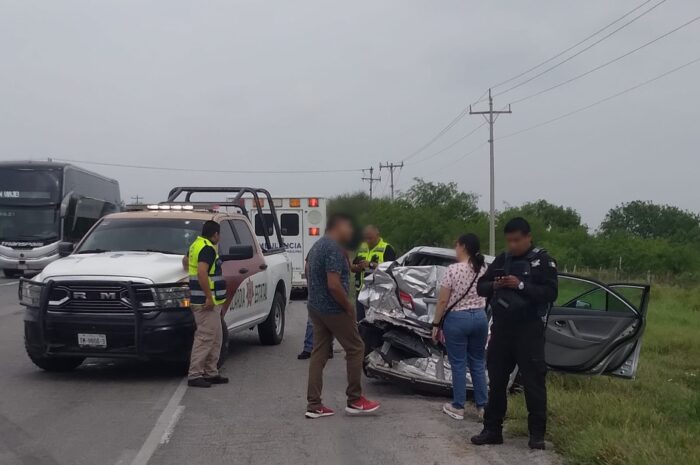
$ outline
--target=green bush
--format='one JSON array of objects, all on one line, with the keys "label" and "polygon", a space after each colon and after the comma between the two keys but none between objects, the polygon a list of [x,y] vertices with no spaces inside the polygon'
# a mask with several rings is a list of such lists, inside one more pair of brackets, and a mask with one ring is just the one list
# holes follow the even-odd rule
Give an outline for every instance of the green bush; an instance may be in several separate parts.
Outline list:
[{"label": "green bush", "polygon": [[[581,221],[580,215],[572,208],[551,204],[543,199],[499,212],[497,219],[496,249],[501,250],[504,245],[501,231],[506,221],[516,216],[524,216],[531,223],[536,244],[545,248],[555,257],[562,269],[616,270],[616,276],[661,276],[684,282],[691,281],[700,275],[700,227],[697,223],[698,215],[667,206],[659,206],[646,202],[632,202],[610,210],[600,232],[592,232]],[[365,193],[348,194],[330,199],[329,212],[345,212],[355,217],[359,225],[374,224],[379,227],[385,239],[391,242],[400,253],[418,245],[441,246],[451,247],[457,237],[466,232],[473,232],[481,238],[483,250],[488,250],[488,215],[478,209],[476,194],[460,192],[455,183],[430,183],[416,178],[414,185],[393,202],[385,198],[370,200]],[[656,227],[643,217],[648,214],[659,221],[684,227],[670,230],[668,225]]]}]

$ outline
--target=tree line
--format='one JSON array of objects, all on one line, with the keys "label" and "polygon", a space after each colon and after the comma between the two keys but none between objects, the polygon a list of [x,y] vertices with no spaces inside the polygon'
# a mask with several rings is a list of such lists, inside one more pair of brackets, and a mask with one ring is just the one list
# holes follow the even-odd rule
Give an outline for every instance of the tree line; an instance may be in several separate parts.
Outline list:
[{"label": "tree line", "polygon": [[[516,207],[509,207],[497,213],[497,231],[501,230],[507,220],[516,216],[524,216],[530,222],[538,245],[547,249],[558,261],[561,268],[571,271],[575,269],[614,270],[625,276],[665,276],[691,281],[700,275],[700,215],[668,205],[661,205],[646,201],[635,201],[615,206],[608,211],[598,230],[592,231],[581,221],[580,214],[573,208],[556,205],[544,200],[539,200]],[[376,224],[383,234],[401,253],[417,245],[436,246],[452,246],[456,237],[465,232],[475,232],[482,240],[482,248],[486,251],[488,243],[488,214],[478,208],[478,194],[460,191],[456,183],[435,183],[416,178],[414,184],[393,201],[383,198],[370,200],[364,192],[342,195],[329,200],[329,212],[343,212],[352,215],[359,224]],[[497,251],[504,247],[502,234],[497,234]]]}]

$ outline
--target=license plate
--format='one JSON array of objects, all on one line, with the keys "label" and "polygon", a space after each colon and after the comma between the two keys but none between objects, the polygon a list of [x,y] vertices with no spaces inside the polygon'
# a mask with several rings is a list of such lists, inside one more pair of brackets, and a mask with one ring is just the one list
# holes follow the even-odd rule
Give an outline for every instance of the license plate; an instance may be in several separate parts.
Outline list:
[{"label": "license plate", "polygon": [[78,333],[78,343],[80,347],[84,347],[107,348],[106,334],[90,334]]}]

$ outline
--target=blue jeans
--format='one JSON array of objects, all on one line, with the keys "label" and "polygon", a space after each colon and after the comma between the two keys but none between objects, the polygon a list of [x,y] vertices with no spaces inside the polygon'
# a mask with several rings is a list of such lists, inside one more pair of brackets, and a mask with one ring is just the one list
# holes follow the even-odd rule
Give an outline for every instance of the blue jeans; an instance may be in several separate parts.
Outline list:
[{"label": "blue jeans", "polygon": [[305,334],[303,350],[305,352],[311,353],[313,348],[313,327],[310,319],[307,319],[306,331]]},{"label": "blue jeans", "polygon": [[455,311],[449,312],[445,319],[443,328],[448,356],[452,371],[453,393],[453,407],[463,408],[466,400],[466,370],[468,365],[474,389],[474,400],[477,407],[482,408],[486,406],[488,397],[487,392],[487,384],[485,370],[485,348],[488,332],[488,323],[485,311],[481,310]]}]

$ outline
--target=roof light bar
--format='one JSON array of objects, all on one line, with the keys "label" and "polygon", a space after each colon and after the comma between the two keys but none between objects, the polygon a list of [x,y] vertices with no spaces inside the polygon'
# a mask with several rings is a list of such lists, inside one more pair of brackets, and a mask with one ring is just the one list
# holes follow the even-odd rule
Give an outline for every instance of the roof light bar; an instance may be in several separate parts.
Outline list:
[{"label": "roof light bar", "polygon": [[148,205],[146,209],[151,210],[172,211],[189,210],[189,211],[194,210],[194,205],[173,205],[162,204],[158,205]]}]

